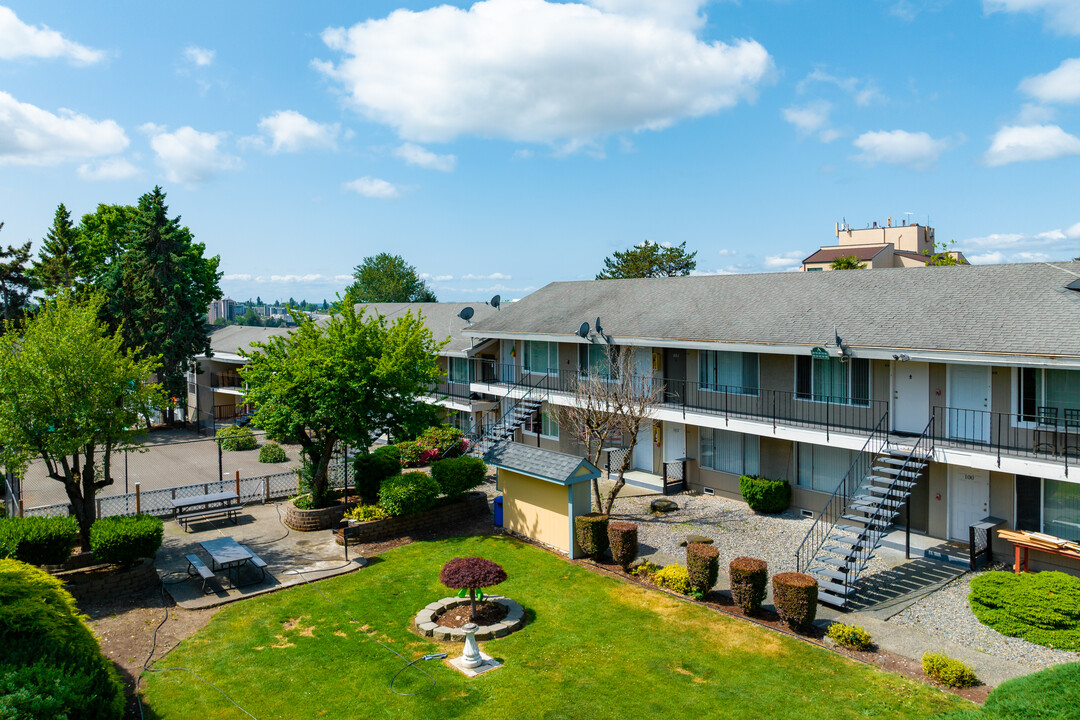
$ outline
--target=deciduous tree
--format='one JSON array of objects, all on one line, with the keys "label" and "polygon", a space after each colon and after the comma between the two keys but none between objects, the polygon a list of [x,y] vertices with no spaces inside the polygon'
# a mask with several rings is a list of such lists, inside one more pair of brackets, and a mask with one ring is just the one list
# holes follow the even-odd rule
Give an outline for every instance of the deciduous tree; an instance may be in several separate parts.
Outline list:
[{"label": "deciduous tree", "polygon": [[641,244],[624,251],[618,251],[604,260],[604,269],[595,279],[647,278],[689,275],[696,267],[696,251],[687,253],[685,241],[677,246],[664,246],[646,239]]},{"label": "deciduous tree", "polygon": [[246,384],[245,402],[256,406],[251,421],[276,439],[299,443],[311,466],[310,490],[315,508],[328,503],[328,467],[339,441],[354,447],[369,447],[384,428],[413,424],[416,417],[430,417],[429,407],[418,398],[429,391],[441,373],[436,356],[442,344],[435,341],[420,317],[407,313],[388,326],[385,317],[357,312],[350,303],[323,324],[294,312],[297,327],[287,335],[271,337],[265,342],[253,343],[253,351],[241,353],[250,361],[240,371]]},{"label": "deciduous tree", "polygon": [[867,266],[861,262],[856,255],[839,257],[832,261],[830,266],[832,270],[863,269]]},{"label": "deciduous tree", "polygon": [[158,357],[123,348],[123,336],[99,320],[100,295],[78,302],[67,291],[54,300],[46,300],[41,309],[18,330],[7,320],[7,331],[0,339],[0,442],[5,466],[22,473],[34,457],[44,461],[49,477],[62,482],[79,525],[82,550],[89,550],[89,532],[96,515],[95,494],[112,483],[111,453],[137,446],[135,427],[139,418],[161,401],[159,386],[149,382],[158,365]]},{"label": "deciduous tree", "polygon": [[346,289],[345,300],[349,303],[388,303],[437,302],[436,296],[416,271],[415,267],[409,264],[400,256],[387,253],[381,253],[364,259],[362,263],[355,268],[353,274],[354,282]]},{"label": "deciduous tree", "polygon": [[[21,317],[25,311],[30,296],[35,287],[35,283],[29,273],[31,242],[18,246],[8,245],[6,250],[0,249],[0,317],[7,321],[15,320]],[[0,230],[4,224],[0,222]]]}]

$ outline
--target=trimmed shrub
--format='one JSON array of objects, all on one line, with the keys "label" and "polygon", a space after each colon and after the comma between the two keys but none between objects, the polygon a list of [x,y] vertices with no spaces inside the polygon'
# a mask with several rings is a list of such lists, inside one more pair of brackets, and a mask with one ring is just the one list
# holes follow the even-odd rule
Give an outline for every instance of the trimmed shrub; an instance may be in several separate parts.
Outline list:
[{"label": "trimmed shrub", "polygon": [[[122,687],[111,662],[103,656],[97,641],[79,613],[73,599],[58,580],[44,572],[24,563],[8,559],[0,561],[0,696],[0,717],[63,717],[98,720],[115,720],[122,716],[124,705]],[[2,714],[7,707],[24,708],[42,708],[45,714]],[[5,690],[13,684],[17,689],[14,697],[8,697]],[[59,705],[62,712],[54,712]]]},{"label": "trimmed shrub", "polygon": [[68,558],[79,540],[79,528],[75,517],[46,517],[6,518],[0,520],[0,558],[11,558],[34,565],[60,565]]},{"label": "trimmed shrub", "polygon": [[941,652],[924,654],[922,658],[922,666],[925,674],[932,679],[946,686],[956,688],[969,687],[978,683],[978,679],[972,669],[960,661],[949,657]]},{"label": "trimmed shrub", "polygon": [[578,545],[586,557],[597,558],[609,549],[608,528],[609,517],[601,513],[589,513],[575,518],[575,537]]},{"label": "trimmed shrub", "polygon": [[420,461],[421,449],[416,441],[403,441],[398,443],[394,446],[398,451],[400,464],[404,467],[416,467],[420,465]]},{"label": "trimmed shrub", "polygon": [[630,574],[640,578],[651,578],[660,570],[660,566],[650,561],[646,561],[640,565],[630,570]]},{"label": "trimmed shrub", "polygon": [[749,506],[751,510],[762,513],[773,514],[782,512],[790,506],[791,496],[791,488],[789,482],[782,480],[771,480],[755,476],[749,476],[743,475],[739,480],[740,493]]},{"label": "trimmed shrub", "polygon": [[719,552],[717,548],[711,544],[697,543],[689,543],[686,548],[686,557],[688,577],[692,590],[703,596],[709,592],[717,582],[718,574],[718,562]]},{"label": "trimmed shrub", "polygon": [[254,433],[250,428],[237,425],[226,425],[217,431],[215,437],[223,450],[230,451],[243,451],[256,449],[257,443]]},{"label": "trimmed shrub", "polygon": [[827,628],[826,636],[841,646],[860,651],[868,650],[872,644],[871,636],[863,627],[835,622]]},{"label": "trimmed shrub", "polygon": [[379,505],[392,516],[406,515],[421,512],[433,506],[439,495],[439,485],[428,475],[422,472],[409,472],[385,480],[379,491]]},{"label": "trimmed shrub", "polygon": [[288,459],[286,452],[279,444],[271,441],[262,446],[259,451],[258,460],[261,463],[277,463],[286,462]]},{"label": "trimmed shrub", "polygon": [[444,459],[433,461],[431,468],[431,475],[437,483],[442,493],[447,497],[453,499],[459,498],[469,491],[479,486],[484,482],[487,472],[487,466],[480,458],[468,456]]},{"label": "trimmed shrub", "polygon": [[754,615],[759,611],[767,593],[768,571],[767,563],[763,560],[747,557],[737,557],[729,564],[729,577],[733,601],[748,615]]},{"label": "trimmed shrub", "polygon": [[669,565],[656,572],[652,577],[655,584],[659,587],[668,589],[683,594],[689,594],[691,590],[691,586],[687,569],[677,565]]},{"label": "trimmed shrub", "polygon": [[400,460],[400,452],[397,447],[388,445],[377,449],[372,452],[358,455],[353,462],[355,490],[364,503],[371,504],[377,501],[382,484],[387,479],[401,474],[402,468]]},{"label": "trimmed shrub", "polygon": [[1017,637],[1045,646],[1071,651],[1080,651],[1080,578],[1057,571],[1017,574],[1006,571],[992,571],[971,579],[969,600],[972,611],[982,623],[1007,636]]},{"label": "trimmed shrub", "polygon": [[803,573],[786,572],[773,575],[773,598],[776,609],[782,620],[792,629],[800,632],[809,629],[816,616],[818,592],[818,584],[815,578]]},{"label": "trimmed shrub", "polygon": [[507,579],[507,575],[501,566],[487,559],[478,557],[454,558],[445,564],[440,573],[440,582],[449,588],[462,590],[468,588],[471,607],[471,618],[476,619],[476,590],[500,584]]},{"label": "trimmed shrub", "polygon": [[617,521],[608,523],[607,531],[609,544],[614,561],[622,567],[625,571],[638,556],[638,528],[635,523]]},{"label": "trimmed shrub", "polygon": [[345,518],[361,522],[365,522],[385,519],[390,517],[386,510],[377,505],[358,505],[345,513]]},{"label": "trimmed shrub", "polygon": [[102,518],[94,522],[90,531],[91,550],[95,561],[106,563],[130,563],[145,558],[152,558],[161,545],[163,536],[163,524],[160,518],[143,514],[134,516]]},{"label": "trimmed shrub", "polygon": [[427,464],[440,459],[457,457],[463,454],[467,445],[464,440],[462,431],[449,425],[429,427],[414,440],[398,443],[402,465],[406,467],[416,467]]}]

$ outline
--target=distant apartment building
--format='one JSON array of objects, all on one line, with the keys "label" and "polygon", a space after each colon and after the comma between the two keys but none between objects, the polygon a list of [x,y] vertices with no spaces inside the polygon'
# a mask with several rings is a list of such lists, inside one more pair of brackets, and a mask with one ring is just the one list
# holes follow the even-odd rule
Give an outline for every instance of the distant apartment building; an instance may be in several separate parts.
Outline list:
[{"label": "distant apartment building", "polygon": [[[935,251],[935,228],[905,222],[895,227],[890,216],[884,226],[879,227],[877,221],[869,228],[854,230],[848,225],[837,223],[835,233],[839,244],[821,247],[803,261],[801,271],[831,270],[833,262],[843,257],[854,257],[866,268],[885,268],[926,267]],[[967,263],[961,252],[952,251],[944,253],[955,257],[962,265]]]}]

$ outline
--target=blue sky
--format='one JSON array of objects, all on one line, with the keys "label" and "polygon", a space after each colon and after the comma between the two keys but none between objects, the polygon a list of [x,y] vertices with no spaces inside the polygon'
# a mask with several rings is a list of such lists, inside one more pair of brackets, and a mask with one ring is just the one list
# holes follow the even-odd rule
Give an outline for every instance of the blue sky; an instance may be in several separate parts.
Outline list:
[{"label": "blue sky", "polygon": [[400,253],[425,274],[442,300],[516,298],[551,281],[592,278],[607,254],[647,239],[697,249],[699,272],[752,272],[789,270],[815,248],[833,242],[833,223],[846,219],[856,229],[890,217],[928,223],[976,262],[1067,259],[1080,254],[1080,3],[1073,0],[785,0],[589,0],[584,3],[503,0],[447,5],[378,2],[66,3],[35,0],[0,7],[0,243],[40,242],[60,201],[79,216],[101,203],[131,203],[157,183],[207,250],[222,257],[223,289],[232,297],[332,299],[361,258],[382,251]]}]

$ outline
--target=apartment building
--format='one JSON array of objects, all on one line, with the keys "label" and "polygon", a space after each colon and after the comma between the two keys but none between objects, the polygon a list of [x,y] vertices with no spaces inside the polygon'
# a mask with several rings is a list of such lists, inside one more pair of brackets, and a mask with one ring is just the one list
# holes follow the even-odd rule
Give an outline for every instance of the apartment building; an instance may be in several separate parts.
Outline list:
[{"label": "apartment building", "polygon": [[[854,257],[865,269],[917,267],[926,267],[935,251],[935,230],[931,227],[903,222],[898,226],[893,226],[891,218],[887,218],[886,224],[880,227],[876,221],[870,227],[856,230],[847,225],[836,224],[835,231],[837,245],[823,246],[802,261],[801,271],[816,271],[831,270],[833,262],[843,257]],[[944,251],[962,264],[967,262],[962,253],[955,251]]]},{"label": "apartment building", "polygon": [[[795,506],[816,517],[827,510],[836,492],[857,474],[890,472],[899,484],[881,492],[899,492],[888,515],[873,515],[868,523],[898,524],[906,518],[912,530],[937,538],[967,542],[971,525],[991,515],[1008,527],[1041,531],[1080,541],[1080,291],[1080,262],[938,267],[917,273],[888,269],[859,272],[767,274],[553,283],[461,331],[473,339],[471,391],[500,399],[503,414],[523,405],[537,409],[515,430],[518,440],[565,452],[582,451],[554,420],[553,406],[572,402],[569,380],[581,373],[604,372],[607,346],[634,353],[637,372],[664,388],[652,425],[643,431],[633,452],[630,482],[659,492],[674,479],[697,491],[738,497],[738,476],[749,473],[791,482]],[[880,469],[891,454],[900,458],[892,471]],[[848,512],[862,501],[853,496],[837,515]]]}]

